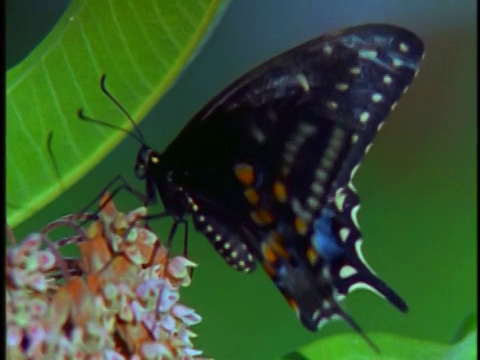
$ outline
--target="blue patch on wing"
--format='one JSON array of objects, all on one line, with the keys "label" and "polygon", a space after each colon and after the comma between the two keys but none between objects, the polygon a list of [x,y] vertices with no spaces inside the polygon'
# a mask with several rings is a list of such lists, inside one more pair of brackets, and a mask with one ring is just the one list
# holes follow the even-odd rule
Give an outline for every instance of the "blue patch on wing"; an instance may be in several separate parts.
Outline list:
[{"label": "blue patch on wing", "polygon": [[332,221],[334,214],[331,210],[327,210],[322,211],[322,215],[315,221],[313,226],[314,232],[312,236],[312,245],[326,262],[331,262],[341,255],[343,251],[336,241],[334,235],[332,231]]}]

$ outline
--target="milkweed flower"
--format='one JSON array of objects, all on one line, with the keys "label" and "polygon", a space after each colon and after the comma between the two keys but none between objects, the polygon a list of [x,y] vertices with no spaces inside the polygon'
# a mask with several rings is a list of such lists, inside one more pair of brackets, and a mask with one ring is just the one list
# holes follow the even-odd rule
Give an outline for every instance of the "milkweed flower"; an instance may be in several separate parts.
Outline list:
[{"label": "milkweed flower", "polygon": [[[87,214],[70,215],[48,224],[41,232],[29,235],[22,242],[6,250],[6,279],[7,355],[8,359],[135,359],[186,359],[200,359],[201,351],[194,348],[191,339],[197,336],[189,328],[202,320],[194,310],[180,302],[180,289],[191,284],[190,271],[196,264],[182,256],[172,257],[153,232],[146,227],[143,220],[148,212],[143,206],[126,214],[117,211],[108,194],[101,200],[102,208],[97,217]],[[53,242],[47,236],[52,229],[66,225],[76,229],[75,235]],[[77,244],[80,256],[71,259],[61,255],[62,247],[68,244]],[[94,220],[85,231],[82,224],[92,216]]]}]

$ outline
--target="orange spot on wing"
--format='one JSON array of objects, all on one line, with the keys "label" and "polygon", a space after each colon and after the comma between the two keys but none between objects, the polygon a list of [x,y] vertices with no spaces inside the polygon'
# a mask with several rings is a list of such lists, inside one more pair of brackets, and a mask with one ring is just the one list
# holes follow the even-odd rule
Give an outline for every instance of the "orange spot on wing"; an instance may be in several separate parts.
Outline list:
[{"label": "orange spot on wing", "polygon": [[294,225],[297,232],[298,233],[303,236],[305,236],[307,233],[308,228],[306,223],[305,222],[305,221],[298,217],[296,217],[294,221]]},{"label": "orange spot on wing", "polygon": [[272,213],[265,209],[260,209],[256,211],[258,212],[257,213],[264,224],[268,225],[274,222],[274,218]]},{"label": "orange spot on wing", "polygon": [[268,263],[272,264],[277,261],[277,257],[273,250],[267,245],[263,243],[262,248],[263,256]]},{"label": "orange spot on wing", "polygon": [[268,225],[272,224],[274,220],[274,216],[268,210],[260,208],[252,212],[251,211],[251,216],[255,223],[259,225]]},{"label": "orange spot on wing", "polygon": [[276,199],[280,202],[285,203],[287,200],[287,193],[285,185],[281,182],[279,181],[275,181],[275,182],[273,185],[273,193]]},{"label": "orange spot on wing", "polygon": [[285,259],[288,259],[290,255],[289,254],[286,250],[284,244],[283,238],[277,233],[275,232],[271,237],[269,243],[277,255]]},{"label": "orange spot on wing", "polygon": [[253,184],[254,180],[254,171],[253,167],[249,164],[243,163],[239,164],[236,164],[234,168],[235,174],[238,180],[243,184],[247,186],[249,186]]},{"label": "orange spot on wing", "polygon": [[307,258],[311,265],[315,265],[317,263],[319,256],[319,255],[315,249],[313,247],[309,246],[307,250]]},{"label": "orange spot on wing", "polygon": [[252,188],[249,188],[245,190],[244,194],[247,200],[251,205],[255,205],[258,204],[259,200],[259,196],[257,192],[257,191]]}]

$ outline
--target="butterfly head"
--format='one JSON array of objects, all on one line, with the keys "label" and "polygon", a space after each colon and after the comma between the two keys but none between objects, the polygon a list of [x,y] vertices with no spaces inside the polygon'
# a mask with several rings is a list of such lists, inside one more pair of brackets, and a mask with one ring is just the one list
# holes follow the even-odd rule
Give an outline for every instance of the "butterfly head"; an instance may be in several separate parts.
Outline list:
[{"label": "butterfly head", "polygon": [[138,152],[136,162],[134,168],[134,172],[136,177],[141,180],[148,178],[151,173],[152,169],[159,165],[161,160],[161,154],[153,150],[149,147],[143,144]]}]

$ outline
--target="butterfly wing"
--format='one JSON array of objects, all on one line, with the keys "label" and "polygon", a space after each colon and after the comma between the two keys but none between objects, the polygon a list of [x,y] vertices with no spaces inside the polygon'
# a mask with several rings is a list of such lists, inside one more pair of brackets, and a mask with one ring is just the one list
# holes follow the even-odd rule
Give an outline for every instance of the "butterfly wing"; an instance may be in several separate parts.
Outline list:
[{"label": "butterfly wing", "polygon": [[360,252],[361,235],[355,216],[360,204],[350,179],[386,117],[415,76],[423,53],[423,44],[415,35],[406,30],[387,25],[366,25],[322,36],[277,57],[244,76],[211,101],[189,124],[163,155],[161,171],[170,173],[171,183],[185,191],[197,208],[194,218],[204,210],[208,213],[207,222],[223,227],[222,231],[232,242],[229,246],[247,245],[241,261],[252,255],[260,262],[308,328],[315,329],[325,321],[339,315],[358,329],[338,305],[338,300],[360,284],[373,289],[402,310],[406,309],[405,303],[369,269]]}]

